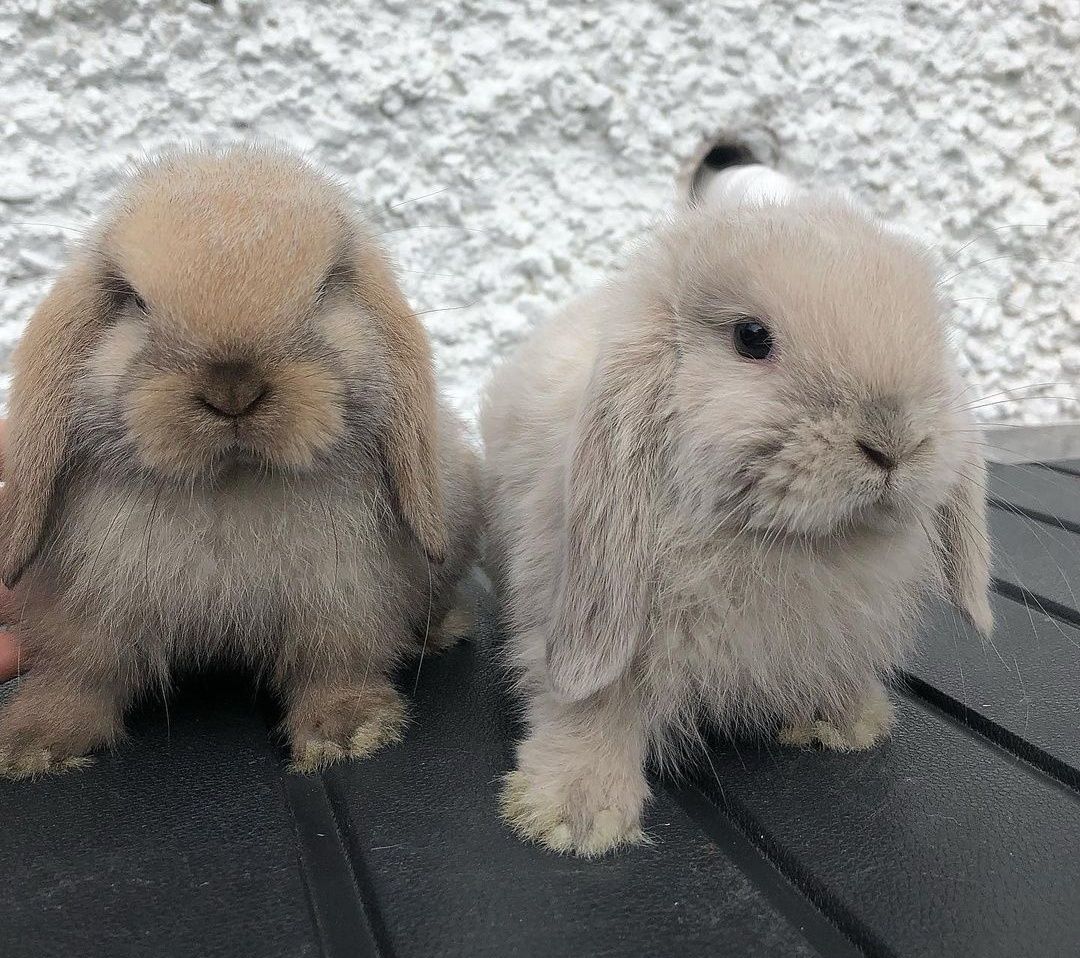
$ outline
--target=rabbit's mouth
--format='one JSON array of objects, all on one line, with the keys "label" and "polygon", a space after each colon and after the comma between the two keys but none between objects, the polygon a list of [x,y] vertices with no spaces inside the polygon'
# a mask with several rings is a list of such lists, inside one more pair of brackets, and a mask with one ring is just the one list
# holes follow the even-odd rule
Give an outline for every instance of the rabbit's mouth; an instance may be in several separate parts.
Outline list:
[{"label": "rabbit's mouth", "polygon": [[[826,419],[806,417],[792,424],[775,426],[764,439],[758,432],[740,447],[730,445],[714,458],[722,465],[711,481],[709,524],[731,531],[748,530],[757,535],[835,541],[848,535],[883,529],[920,517],[925,510],[920,503],[929,496],[939,458],[932,441],[907,425],[861,422],[857,429],[843,410],[833,410]],[[684,498],[692,499],[695,491],[692,485],[683,487]]]},{"label": "rabbit's mouth", "polygon": [[256,451],[241,445],[237,445],[230,448],[217,457],[213,466],[215,477],[220,480],[225,480],[236,477],[246,478],[257,473],[265,473],[273,468],[273,462],[261,455]]},{"label": "rabbit's mouth", "polygon": [[731,531],[743,530],[763,539],[776,541],[793,539],[834,543],[849,536],[875,531],[884,531],[910,521],[918,515],[920,499],[914,483],[905,477],[890,477],[876,484],[854,483],[841,491],[826,484],[771,483],[764,477],[744,485],[735,497],[725,499],[716,505],[714,522]]},{"label": "rabbit's mouth", "polygon": [[208,464],[206,471],[210,479],[216,484],[228,483],[233,480],[247,481],[253,478],[273,478],[276,482],[283,476],[299,476],[315,468],[319,458],[317,449],[307,456],[298,457],[282,450],[281,446],[254,431],[247,433],[238,425],[231,441],[220,445],[215,451]]}]

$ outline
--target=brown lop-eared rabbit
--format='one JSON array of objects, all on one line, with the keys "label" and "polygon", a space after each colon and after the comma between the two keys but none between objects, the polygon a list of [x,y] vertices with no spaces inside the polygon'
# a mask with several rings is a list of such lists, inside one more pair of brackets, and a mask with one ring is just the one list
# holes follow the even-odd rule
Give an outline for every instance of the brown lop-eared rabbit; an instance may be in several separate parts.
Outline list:
[{"label": "brown lop-eared rabbit", "polygon": [[477,465],[457,419],[438,400],[426,333],[399,290],[384,254],[340,187],[299,159],[277,149],[240,147],[221,151],[176,152],[138,168],[32,318],[15,355],[0,527],[3,582],[16,589],[17,631],[32,668],[0,716],[0,773],[18,777],[75,766],[122,735],[124,709],[140,694],[166,691],[173,668],[223,656],[247,663],[281,692],[294,769],[305,772],[343,757],[360,757],[401,735],[407,708],[387,676],[406,655],[449,642],[462,623],[453,602],[457,583],[473,559],[478,522]]}]

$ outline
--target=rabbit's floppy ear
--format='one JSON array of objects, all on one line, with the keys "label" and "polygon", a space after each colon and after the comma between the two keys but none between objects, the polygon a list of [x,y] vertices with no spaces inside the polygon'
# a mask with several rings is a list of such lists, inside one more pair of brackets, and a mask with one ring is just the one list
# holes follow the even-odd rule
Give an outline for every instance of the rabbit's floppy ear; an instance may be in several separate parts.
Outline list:
[{"label": "rabbit's floppy ear", "polygon": [[971,455],[965,460],[959,477],[935,517],[945,584],[950,600],[981,633],[988,634],[993,628],[993,616],[989,601],[991,548],[988,528],[985,483],[985,466],[980,455]]},{"label": "rabbit's floppy ear", "polygon": [[357,245],[353,283],[361,302],[367,307],[387,346],[388,375],[391,393],[384,436],[384,452],[400,515],[412,531],[430,560],[437,563],[443,561],[449,545],[443,510],[437,442],[437,402],[431,351],[425,330],[400,291],[384,256],[372,243],[360,240]]},{"label": "rabbit's floppy ear", "polygon": [[11,361],[14,371],[9,403],[3,492],[0,496],[0,578],[9,589],[15,585],[38,551],[56,481],[63,467],[70,431],[78,370],[94,342],[105,314],[107,299],[98,267],[84,254],[65,270],[32,316]]},{"label": "rabbit's floppy ear", "polygon": [[662,331],[652,331],[637,341],[610,348],[597,359],[574,432],[568,478],[562,569],[553,628],[547,643],[547,664],[555,692],[565,700],[580,700],[612,684],[631,663],[645,628],[651,595],[657,538],[657,507],[668,459],[667,391],[674,375],[674,352]]}]

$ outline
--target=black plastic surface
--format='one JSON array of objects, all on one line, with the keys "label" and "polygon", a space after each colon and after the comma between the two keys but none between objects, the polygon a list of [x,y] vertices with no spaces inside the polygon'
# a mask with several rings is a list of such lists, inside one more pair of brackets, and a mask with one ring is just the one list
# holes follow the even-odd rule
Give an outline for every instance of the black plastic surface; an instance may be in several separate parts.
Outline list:
[{"label": "black plastic surface", "polygon": [[320,954],[298,865],[294,827],[276,756],[250,690],[231,681],[195,681],[167,709],[151,709],[132,721],[130,739],[114,754],[99,756],[91,768],[31,782],[0,781],[0,954],[7,958],[93,956],[312,956]]},{"label": "black plastic surface", "polygon": [[1047,462],[1042,464],[1047,467],[1063,473],[1080,476],[1080,459],[1070,459],[1066,460],[1059,460]]},{"label": "black plastic surface", "polygon": [[491,663],[465,646],[425,663],[416,697],[416,725],[404,747],[328,774],[330,796],[348,827],[352,857],[364,863],[365,883],[382,920],[387,952],[398,956],[457,955],[613,956],[730,954],[750,956],[815,954],[806,941],[662,788],[645,824],[657,843],[592,863],[556,856],[519,842],[497,818],[498,779],[512,767],[513,710],[498,691],[501,682]]},{"label": "black plastic surface", "polygon": [[1062,468],[1006,467],[993,469],[997,630],[986,642],[946,609],[929,611],[920,652],[909,661],[900,691],[900,722],[891,741],[865,754],[842,755],[720,740],[683,781],[656,781],[645,825],[656,843],[594,863],[559,857],[519,843],[496,817],[497,780],[512,766],[517,711],[504,690],[490,608],[476,641],[424,661],[421,675],[403,674],[399,685],[413,700],[413,723],[403,743],[364,761],[307,777],[290,777],[270,732],[275,717],[242,679],[191,679],[180,696],[132,719],[130,740],[90,769],[32,783],[0,783],[0,957],[49,956],[460,956],[813,955],[1073,956],[1080,953],[1080,615],[1080,534],[1071,527],[1080,509],[1080,478]]},{"label": "black plastic surface", "polygon": [[1028,516],[991,508],[990,525],[994,547],[994,573],[1000,590],[1032,606],[1078,624],[1080,617],[1080,560],[1078,554],[1080,535],[1055,524],[1044,523]]},{"label": "black plastic surface", "polygon": [[1076,477],[1051,469],[1034,465],[996,466],[990,473],[989,493],[999,504],[999,508],[1018,510],[1041,517],[1044,522],[1067,527],[1075,531],[1080,531],[1080,495],[1077,491]]},{"label": "black plastic surface", "polygon": [[849,755],[757,747],[718,747],[701,782],[721,808],[734,815],[784,869],[871,954],[928,955],[1014,958],[1018,955],[1074,957],[1080,936],[1080,799],[1077,794],[939,712],[904,697],[896,731],[887,743],[869,752]]},{"label": "black plastic surface", "polygon": [[907,671],[914,691],[1031,760],[1080,786],[1080,675],[1080,629],[1004,597],[995,600],[996,629],[993,635],[985,639],[950,610],[933,610],[920,650]]}]

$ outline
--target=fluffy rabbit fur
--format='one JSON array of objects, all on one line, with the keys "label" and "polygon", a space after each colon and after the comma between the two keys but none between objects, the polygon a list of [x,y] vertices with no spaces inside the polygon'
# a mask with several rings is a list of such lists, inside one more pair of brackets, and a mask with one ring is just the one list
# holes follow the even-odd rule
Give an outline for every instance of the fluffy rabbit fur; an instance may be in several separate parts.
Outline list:
[{"label": "fluffy rabbit fur", "polygon": [[33,667],[0,717],[0,771],[18,777],[68,767],[121,735],[124,709],[139,693],[166,689],[173,666],[224,656],[248,663],[282,692],[294,766],[305,771],[346,756],[361,756],[401,734],[405,705],[386,677],[397,662],[426,642],[437,643],[458,581],[473,557],[478,511],[476,464],[458,423],[437,399],[428,341],[375,241],[339,187],[303,162],[277,149],[237,148],[224,152],[180,152],[141,166],[34,315],[15,354],[5,486],[0,504],[4,583],[18,584],[19,635]]},{"label": "fluffy rabbit fur", "polygon": [[[652,240],[611,285],[577,302],[534,334],[492,380],[482,420],[490,483],[490,561],[508,610],[512,659],[527,699],[528,732],[504,791],[504,813],[519,833],[552,849],[590,856],[643,838],[640,821],[648,789],[642,766],[649,760],[668,762],[700,735],[701,722],[727,731],[777,734],[787,743],[862,750],[888,733],[895,714],[882,684],[909,646],[922,597],[943,590],[984,631],[991,627],[983,465],[947,341],[933,263],[915,243],[880,225],[840,196],[804,194],[774,205],[684,211]],[[751,318],[772,330],[774,351],[763,361],[736,352],[734,330]]]}]

